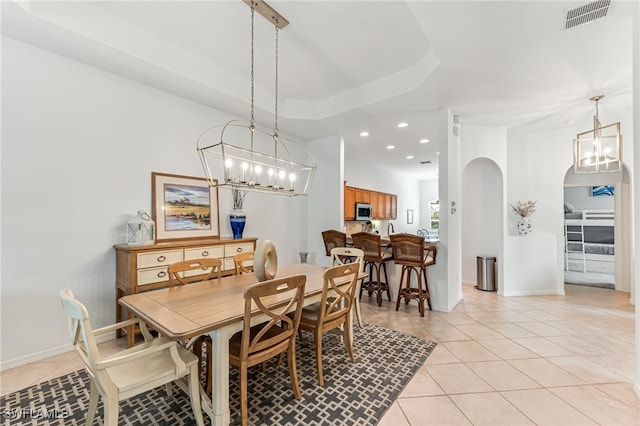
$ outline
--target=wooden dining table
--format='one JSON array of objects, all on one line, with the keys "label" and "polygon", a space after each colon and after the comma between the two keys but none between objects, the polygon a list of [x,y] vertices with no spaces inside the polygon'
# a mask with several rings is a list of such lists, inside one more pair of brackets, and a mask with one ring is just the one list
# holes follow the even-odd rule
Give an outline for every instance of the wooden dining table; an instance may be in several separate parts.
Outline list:
[{"label": "wooden dining table", "polygon": [[[182,340],[208,333],[212,339],[212,395],[202,395],[203,410],[211,417],[213,425],[226,425],[230,423],[229,397],[229,339],[235,333],[242,330],[244,311],[244,290],[257,282],[255,274],[249,273],[185,285],[128,295],[120,298],[119,303],[132,313],[141,318],[164,336],[173,340]],[[321,266],[308,264],[297,264],[280,267],[277,272],[276,278],[298,275],[306,275],[304,306],[310,305],[321,299],[323,284],[323,274],[327,268]],[[282,296],[274,296],[270,306],[285,305]],[[266,317],[258,315],[252,317],[252,325],[265,321]],[[367,275],[360,271],[359,278],[363,278]],[[346,325],[352,328],[352,320]]]}]

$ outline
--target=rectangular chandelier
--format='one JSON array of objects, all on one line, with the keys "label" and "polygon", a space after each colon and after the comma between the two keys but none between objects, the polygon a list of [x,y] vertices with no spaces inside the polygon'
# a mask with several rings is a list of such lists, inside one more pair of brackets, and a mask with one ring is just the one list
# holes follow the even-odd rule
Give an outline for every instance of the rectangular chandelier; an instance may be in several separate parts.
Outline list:
[{"label": "rectangular chandelier", "polygon": [[312,156],[303,146],[239,120],[235,120],[226,124],[208,129],[199,137],[197,149],[207,178],[211,187],[225,188],[292,196],[307,195],[316,167]]},{"label": "rectangular chandelier", "polygon": [[598,117],[598,101],[604,96],[601,95],[590,98],[596,102],[596,112],[593,129],[577,134],[573,143],[574,173],[587,173],[620,172],[622,169],[622,137],[620,133],[620,122],[602,126]]}]

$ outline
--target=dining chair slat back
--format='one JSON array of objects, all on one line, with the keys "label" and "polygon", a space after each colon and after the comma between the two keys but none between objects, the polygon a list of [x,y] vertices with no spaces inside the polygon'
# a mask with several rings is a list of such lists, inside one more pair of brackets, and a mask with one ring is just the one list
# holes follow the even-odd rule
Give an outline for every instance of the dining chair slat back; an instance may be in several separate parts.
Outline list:
[{"label": "dining chair slat back", "polygon": [[[73,345],[83,361],[90,383],[90,397],[86,421],[88,425],[92,424],[97,410],[98,400],[102,397],[104,408],[103,425],[114,426],[118,425],[119,402],[162,385],[166,385],[178,379],[188,378],[189,396],[197,425],[204,425],[201,407],[200,392],[197,377],[198,358],[176,342],[162,337],[153,338],[144,322],[138,318],[134,318],[94,330],[91,326],[88,312],[85,306],[75,298],[71,289],[65,288],[59,292],[60,300],[69,320],[69,329]],[[140,329],[145,342],[122,351],[105,356],[99,351],[95,337],[136,325]],[[171,395],[170,391],[171,387],[167,385],[167,392]]]},{"label": "dining chair slat back", "polygon": [[204,281],[216,278],[220,280],[222,276],[222,260],[215,258],[201,258],[182,261],[174,263],[168,266],[169,282],[170,287],[192,283],[193,282]]},{"label": "dining chair slat back", "polygon": [[248,273],[253,272],[254,252],[252,251],[250,252],[245,252],[239,253],[234,256],[234,260],[235,274],[239,275],[243,273]]},{"label": "dining chair slat back", "polygon": [[[286,352],[291,382],[296,399],[301,400],[301,393],[297,375],[295,355],[295,342],[302,309],[306,279],[305,274],[259,282],[247,288],[244,293],[245,303],[243,329],[231,337],[229,344],[229,362],[240,369],[240,389],[241,421],[244,426],[248,423],[248,374],[247,369]],[[258,325],[251,326],[252,318],[257,315],[263,315],[268,320]]]},{"label": "dining chair slat back", "polygon": [[[364,260],[363,262],[364,253],[362,250],[350,247],[336,247],[331,250],[331,265],[334,266],[342,265],[348,263],[359,263],[359,271],[364,271]],[[363,327],[360,304],[360,290],[361,284],[364,279],[360,279],[358,282],[354,299],[354,306],[358,323],[361,328]]]},{"label": "dining chair slat back", "polygon": [[[323,275],[323,288],[321,301],[303,308],[300,323],[300,328],[314,333],[317,377],[320,385],[324,385],[322,358],[322,340],[323,334],[330,330],[342,327],[344,335],[343,339],[346,350],[353,363],[354,357],[352,345],[351,328],[347,325],[351,318],[352,306],[356,291],[360,267],[359,263],[349,263],[328,268]],[[344,280],[348,280],[348,285],[344,284]]]}]

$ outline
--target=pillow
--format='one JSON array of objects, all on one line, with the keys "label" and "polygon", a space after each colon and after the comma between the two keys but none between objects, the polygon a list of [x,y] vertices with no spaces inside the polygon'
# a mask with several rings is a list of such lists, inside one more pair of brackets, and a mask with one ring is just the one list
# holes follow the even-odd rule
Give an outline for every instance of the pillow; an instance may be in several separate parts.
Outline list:
[{"label": "pillow", "polygon": [[567,213],[571,213],[575,212],[575,208],[572,204],[564,202],[564,212]]}]

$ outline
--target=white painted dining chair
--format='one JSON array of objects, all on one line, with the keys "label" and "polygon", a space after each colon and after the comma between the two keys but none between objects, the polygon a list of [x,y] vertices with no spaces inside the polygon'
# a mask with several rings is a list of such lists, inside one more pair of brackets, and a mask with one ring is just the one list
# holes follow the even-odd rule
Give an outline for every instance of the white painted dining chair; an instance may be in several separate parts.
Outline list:
[{"label": "white painted dining chair", "polygon": [[[69,318],[69,329],[74,346],[81,358],[90,379],[90,398],[86,420],[86,426],[92,425],[97,410],[98,398],[102,397],[104,408],[104,424],[108,426],[118,426],[119,402],[157,387],[184,378],[188,378],[188,391],[196,423],[200,426],[204,425],[201,404],[198,377],[198,357],[175,342],[162,337],[153,338],[142,320],[135,318],[94,330],[92,329],[86,307],[76,299],[70,289],[66,288],[58,292],[62,305]],[[95,337],[132,325],[139,326],[145,342],[106,357],[100,354]]]},{"label": "white painted dining chair", "polygon": [[[342,265],[348,263],[360,263],[359,272],[363,271],[364,265],[363,260],[364,254],[363,250],[349,247],[336,247],[330,250],[331,258],[331,262],[332,266]],[[359,279],[358,282],[354,299],[354,304],[356,313],[356,317],[359,325],[362,329],[363,324],[362,323],[360,307],[360,289],[363,279]]]}]

